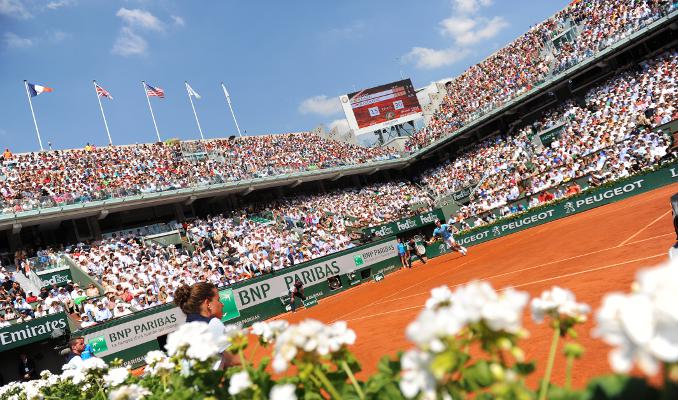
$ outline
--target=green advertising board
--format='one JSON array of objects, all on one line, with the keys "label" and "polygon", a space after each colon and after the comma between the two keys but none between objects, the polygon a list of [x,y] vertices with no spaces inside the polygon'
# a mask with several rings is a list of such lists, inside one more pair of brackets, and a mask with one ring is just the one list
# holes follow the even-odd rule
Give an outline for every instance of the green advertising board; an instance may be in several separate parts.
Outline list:
[{"label": "green advertising board", "polygon": [[66,314],[62,312],[34,319],[21,323],[8,326],[0,329],[0,353],[10,349],[22,346],[52,338],[60,337],[68,332],[68,323]]},{"label": "green advertising board", "polygon": [[424,226],[432,224],[438,219],[443,220],[445,219],[442,210],[437,209],[432,211],[420,214],[393,222],[375,227],[365,228],[364,232],[370,235],[374,234],[379,237],[386,237],[396,235],[414,229],[420,228]]},{"label": "green advertising board", "polygon": [[108,361],[119,358],[132,367],[139,365],[137,358],[151,350],[159,348],[157,338],[175,331],[185,320],[185,315],[178,307],[169,306],[140,312],[79,331],[77,335],[84,337],[86,343],[91,345],[96,356]]},{"label": "green advertising board", "polygon": [[471,246],[501,237],[562,218],[614,202],[661,187],[678,182],[678,164],[672,165],[650,172],[633,176],[602,187],[590,189],[578,195],[510,217],[492,224],[461,233],[456,239],[461,244],[465,246]]},{"label": "green advertising board", "polygon": [[72,280],[72,277],[70,267],[66,266],[42,271],[36,273],[42,282],[42,287],[50,287],[55,284],[58,286],[65,286],[69,280]]},{"label": "green advertising board", "polygon": [[222,310],[223,314],[221,321],[225,322],[231,320],[240,316],[240,313],[236,304],[235,298],[232,288],[227,288],[219,291],[220,300],[223,306]]},{"label": "green advertising board", "polygon": [[[370,274],[382,273],[386,274],[397,270],[400,264],[396,247],[397,241],[391,238],[340,252],[293,267],[278,271],[273,274],[236,284],[231,287],[233,291],[240,316],[232,319],[227,322],[245,326],[290,311],[289,289],[297,277],[304,283],[304,292],[308,301],[321,298],[341,292],[360,282],[360,272],[367,269],[371,270]],[[342,287],[330,289],[329,278],[339,277]]]}]

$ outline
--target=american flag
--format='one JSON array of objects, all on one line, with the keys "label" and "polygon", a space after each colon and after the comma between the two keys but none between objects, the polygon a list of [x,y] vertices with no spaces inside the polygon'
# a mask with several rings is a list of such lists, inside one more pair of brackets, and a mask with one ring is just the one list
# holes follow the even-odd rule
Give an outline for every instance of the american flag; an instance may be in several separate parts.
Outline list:
[{"label": "american flag", "polygon": [[99,97],[104,97],[108,98],[112,100],[113,98],[108,91],[107,91],[103,88],[97,84],[95,82],[96,92]]},{"label": "american flag", "polygon": [[146,88],[147,96],[151,97],[156,96],[154,97],[164,98],[164,90],[160,88],[156,88],[150,85],[146,84],[145,83]]}]

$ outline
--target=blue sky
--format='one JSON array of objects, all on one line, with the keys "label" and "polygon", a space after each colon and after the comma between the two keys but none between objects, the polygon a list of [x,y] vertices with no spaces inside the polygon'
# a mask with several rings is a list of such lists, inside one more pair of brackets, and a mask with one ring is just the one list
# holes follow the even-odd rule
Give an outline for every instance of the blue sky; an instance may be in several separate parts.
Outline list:
[{"label": "blue sky", "polygon": [[87,142],[103,146],[107,140],[91,79],[95,79],[114,96],[114,100],[102,99],[114,144],[154,142],[155,133],[140,80],[165,89],[166,99],[151,99],[162,138],[198,139],[199,135],[184,86],[185,79],[203,97],[195,102],[206,138],[223,137],[236,132],[219,84],[224,81],[231,95],[240,126],[250,134],[279,133],[312,129],[322,122],[327,126],[344,119],[336,96],[356,90],[400,79],[401,72],[418,87],[462,72],[566,5],[568,0],[535,1],[449,0],[411,1],[399,0],[291,1],[65,0],[0,0],[0,147],[19,152],[39,150],[22,80],[53,87],[54,91],[33,99],[43,143],[52,142],[54,148],[80,148]]}]

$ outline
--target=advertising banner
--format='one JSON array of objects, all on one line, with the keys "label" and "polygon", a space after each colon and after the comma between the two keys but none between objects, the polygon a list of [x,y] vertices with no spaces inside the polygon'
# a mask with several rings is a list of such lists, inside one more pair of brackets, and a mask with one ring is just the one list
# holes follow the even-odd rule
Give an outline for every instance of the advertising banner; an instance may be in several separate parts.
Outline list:
[{"label": "advertising banner", "polygon": [[302,268],[287,272],[281,271],[277,274],[273,274],[270,278],[241,286],[233,289],[238,310],[243,310],[287,294],[295,279],[299,278],[306,288],[325,281],[332,276],[344,275],[356,269],[367,267],[397,256],[396,239],[375,245],[364,247],[353,252],[317,262],[311,261]]},{"label": "advertising banner", "polygon": [[185,315],[177,306],[158,312],[114,320],[113,324],[106,324],[88,329],[84,332],[85,342],[91,345],[96,356],[104,358],[108,355],[119,353],[124,350],[130,349],[140,345],[145,345],[154,339],[157,346],[157,337],[173,332],[185,321]]},{"label": "advertising banner", "polygon": [[477,244],[562,218],[574,214],[585,211],[655,189],[678,181],[678,166],[674,165],[651,172],[631,177],[603,187],[589,190],[579,195],[571,197],[551,205],[547,205],[502,221],[463,233],[456,238],[461,245],[468,246]]},{"label": "advertising banner", "polygon": [[62,312],[34,319],[18,324],[14,324],[0,329],[0,353],[10,349],[52,338],[62,336],[68,332],[68,321],[65,313]]},{"label": "advertising banner", "polygon": [[427,225],[432,224],[438,219],[444,221],[445,219],[442,210],[436,208],[435,210],[417,215],[394,222],[374,227],[365,228],[364,232],[370,235],[374,233],[378,237],[386,237],[399,234],[406,231],[420,228]]},{"label": "advertising banner", "polygon": [[70,280],[72,280],[72,276],[71,274],[70,267],[66,266],[67,267],[61,267],[38,272],[36,273],[41,281],[42,287],[51,287],[54,283],[58,286],[64,286]]}]

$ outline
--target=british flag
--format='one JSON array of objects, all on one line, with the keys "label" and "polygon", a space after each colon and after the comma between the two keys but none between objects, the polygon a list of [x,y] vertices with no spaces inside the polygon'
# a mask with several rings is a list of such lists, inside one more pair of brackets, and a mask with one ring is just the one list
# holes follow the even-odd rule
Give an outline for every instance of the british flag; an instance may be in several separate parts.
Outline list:
[{"label": "british flag", "polygon": [[163,89],[154,87],[145,83],[146,88],[147,96],[152,97],[156,96],[154,97],[164,98],[164,93]]},{"label": "british flag", "polygon": [[97,84],[95,82],[96,92],[99,97],[104,97],[108,98],[112,100],[113,98],[108,91],[107,91],[103,88]]}]

